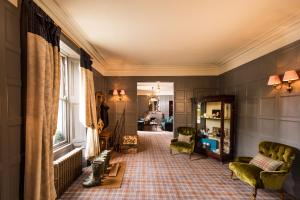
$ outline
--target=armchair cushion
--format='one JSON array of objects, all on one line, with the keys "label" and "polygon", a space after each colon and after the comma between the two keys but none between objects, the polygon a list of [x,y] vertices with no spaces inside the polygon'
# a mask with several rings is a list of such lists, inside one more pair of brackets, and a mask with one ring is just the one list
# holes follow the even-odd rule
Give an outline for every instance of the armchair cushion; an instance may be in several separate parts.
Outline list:
[{"label": "armchair cushion", "polygon": [[190,143],[191,141],[192,135],[184,135],[179,133],[178,140],[179,142],[183,142]]},{"label": "armchair cushion", "polygon": [[278,161],[271,158],[265,156],[259,153],[250,161],[250,164],[254,165],[264,170],[265,171],[274,171],[278,169],[283,163],[283,161]]},{"label": "armchair cushion", "polygon": [[193,152],[193,144],[191,143],[182,142],[178,141],[179,142],[175,142],[171,143],[170,147],[178,152],[190,153]]},{"label": "armchair cushion", "polygon": [[263,170],[253,165],[246,163],[235,162],[231,162],[229,165],[230,170],[232,170],[238,178],[245,182],[254,187],[260,187],[261,185],[260,176],[260,172]]}]

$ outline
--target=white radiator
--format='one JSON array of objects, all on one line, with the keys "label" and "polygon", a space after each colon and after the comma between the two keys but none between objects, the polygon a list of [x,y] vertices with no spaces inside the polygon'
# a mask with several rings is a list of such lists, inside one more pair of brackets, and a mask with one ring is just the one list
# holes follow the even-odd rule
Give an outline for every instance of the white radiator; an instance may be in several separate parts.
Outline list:
[{"label": "white radiator", "polygon": [[64,155],[60,157],[54,161],[54,175],[55,187],[57,195],[57,197],[60,197],[74,181],[77,177],[81,175],[82,171],[82,148],[75,148],[75,149]]}]

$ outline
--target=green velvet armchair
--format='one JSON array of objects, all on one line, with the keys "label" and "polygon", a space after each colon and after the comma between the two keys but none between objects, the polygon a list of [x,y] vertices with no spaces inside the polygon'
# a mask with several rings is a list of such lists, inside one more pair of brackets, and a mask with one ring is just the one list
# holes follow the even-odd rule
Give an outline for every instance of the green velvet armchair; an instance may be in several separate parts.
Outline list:
[{"label": "green velvet armchair", "polygon": [[177,128],[177,132],[178,136],[180,134],[187,136],[191,136],[191,138],[189,142],[178,141],[178,138],[171,139],[170,150],[171,155],[173,151],[180,153],[188,153],[191,160],[191,156],[194,150],[195,140],[195,135],[196,131],[195,128],[189,127],[179,127]]},{"label": "green velvet armchair", "polygon": [[296,155],[296,149],[292,147],[282,144],[271,142],[264,141],[259,144],[259,153],[260,153],[275,160],[283,161],[283,164],[275,171],[265,171],[249,163],[252,157],[237,157],[234,162],[229,162],[229,169],[232,171],[231,176],[232,179],[234,174],[242,181],[248,184],[253,187],[253,199],[256,199],[257,191],[258,188],[266,189],[277,190],[281,192],[281,199],[284,199],[283,185],[286,178],[291,168],[294,159]]}]

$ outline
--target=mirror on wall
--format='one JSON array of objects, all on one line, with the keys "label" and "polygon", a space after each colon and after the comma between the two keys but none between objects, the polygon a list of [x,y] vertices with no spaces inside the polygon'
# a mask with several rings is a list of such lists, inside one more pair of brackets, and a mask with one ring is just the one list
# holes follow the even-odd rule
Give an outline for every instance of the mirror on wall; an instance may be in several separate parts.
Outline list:
[{"label": "mirror on wall", "polygon": [[153,96],[149,98],[149,102],[148,103],[149,107],[149,111],[159,111],[159,97],[157,96]]}]

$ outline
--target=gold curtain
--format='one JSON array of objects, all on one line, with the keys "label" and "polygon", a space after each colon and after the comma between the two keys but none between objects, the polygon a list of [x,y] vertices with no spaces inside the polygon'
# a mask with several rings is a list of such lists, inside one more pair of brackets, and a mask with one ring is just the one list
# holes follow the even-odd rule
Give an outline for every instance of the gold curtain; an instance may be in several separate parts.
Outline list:
[{"label": "gold curtain", "polygon": [[96,104],[94,84],[93,74],[91,66],[92,62],[89,55],[85,51],[81,49],[81,95],[82,95],[80,104],[81,104],[80,114],[82,115],[81,120],[87,129],[87,134],[85,154],[86,159],[91,159],[99,155],[100,151],[100,147],[98,135],[98,128],[97,119]]},{"label": "gold curtain", "polygon": [[54,184],[53,153],[53,138],[57,125],[60,78],[60,62],[59,47],[60,29],[54,23],[34,2],[25,0],[22,4],[22,15],[21,19],[22,33],[22,67],[25,68],[26,78],[24,82],[24,89],[26,90],[25,105],[25,159],[24,190],[24,200],[55,200],[56,194]]}]

